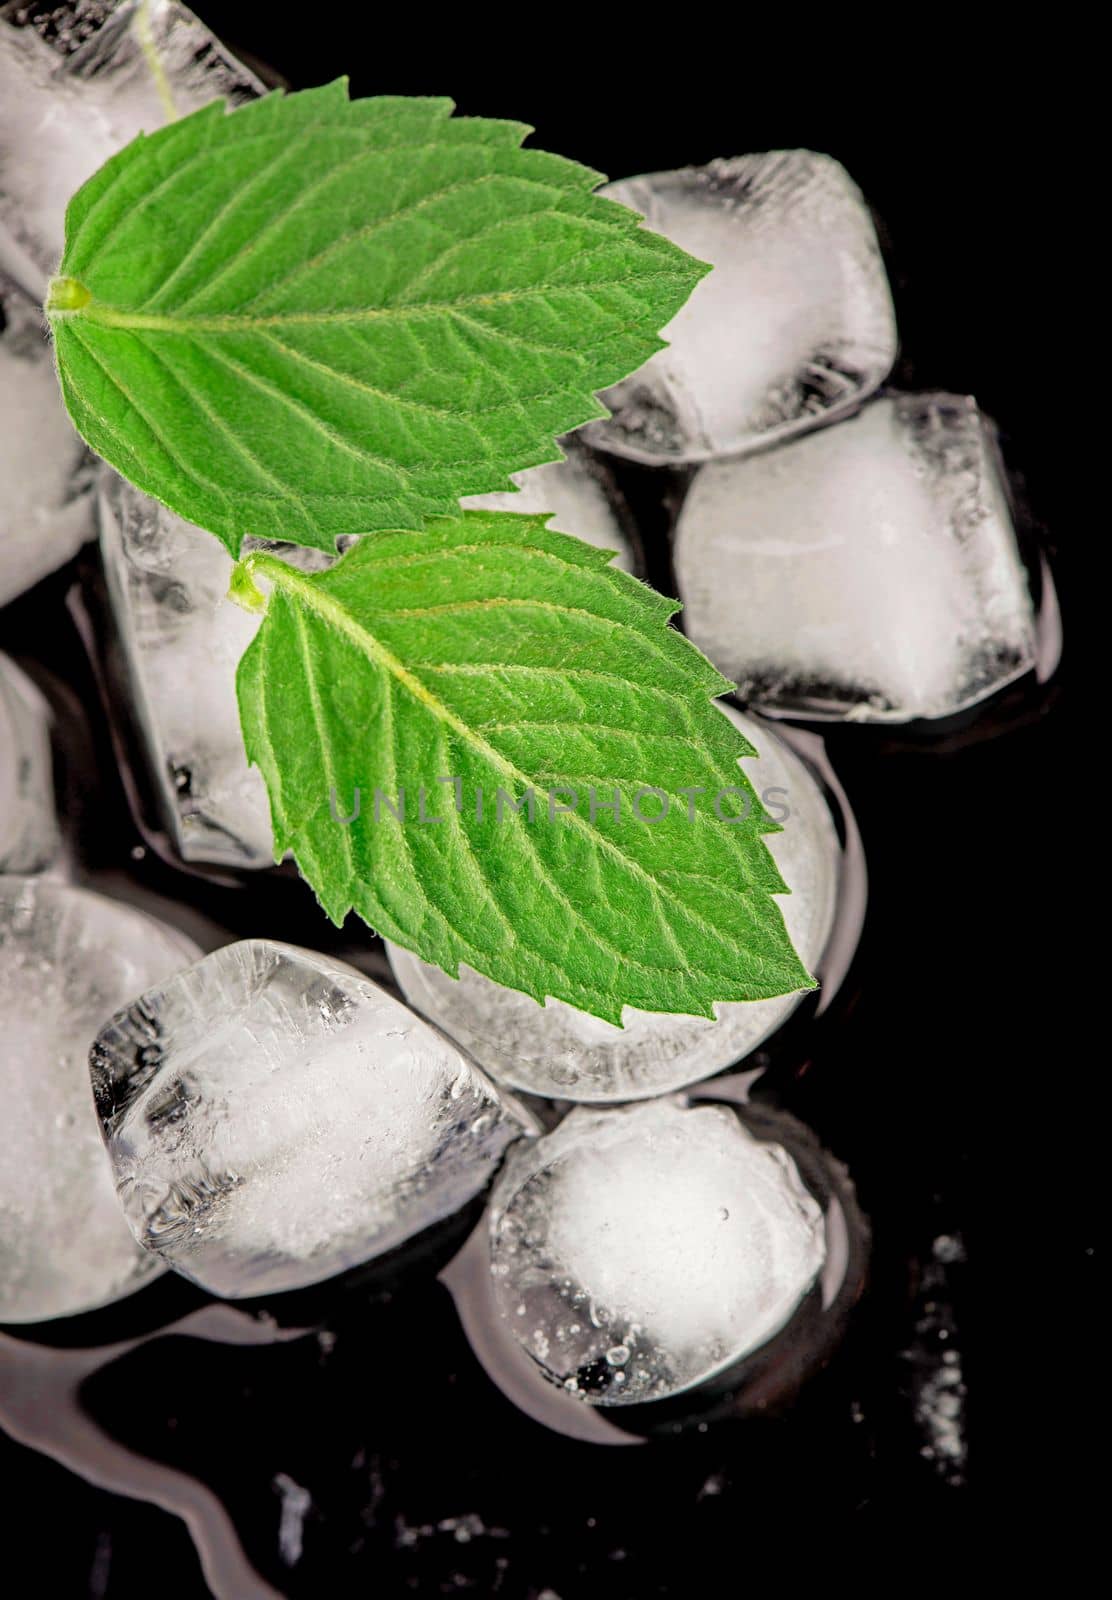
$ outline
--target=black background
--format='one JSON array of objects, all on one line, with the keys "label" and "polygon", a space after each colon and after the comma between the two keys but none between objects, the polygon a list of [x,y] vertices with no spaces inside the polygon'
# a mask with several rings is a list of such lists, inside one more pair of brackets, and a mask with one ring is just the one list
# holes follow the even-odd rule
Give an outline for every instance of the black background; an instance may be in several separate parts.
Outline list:
[{"label": "black background", "polygon": [[[345,1312],[327,1362],[311,1342],[258,1353],[154,1345],[94,1384],[93,1410],[144,1452],[188,1466],[223,1492],[252,1561],[290,1595],[487,1593],[518,1597],[702,1595],[738,1589],[758,1548],[794,1562],[825,1518],[905,1521],[941,1579],[949,1569],[943,1529],[1010,1501],[1011,1484],[1043,1491],[1072,1473],[1057,1427],[1085,1409],[1096,1342],[1078,1311],[1075,1272],[1091,1267],[1097,1211],[1086,1202],[1087,1056],[1067,1041],[1067,1024],[1099,980],[1086,937],[1070,929],[1064,886],[1081,880],[1076,840],[1096,837],[1104,810],[1070,724],[1073,572],[1084,524],[1075,503],[1076,355],[1091,277],[1074,236],[1077,198],[1065,178],[1076,151],[1060,111],[1051,125],[1043,108],[1069,86],[1066,73],[1040,45],[1022,63],[971,47],[957,18],[937,18],[943,41],[883,31],[826,43],[788,15],[763,36],[688,8],[659,21],[624,6],[621,16],[470,13],[445,18],[336,4],[277,15],[271,5],[199,4],[195,8],[220,35],[300,87],[349,72],[354,92],[449,93],[463,112],[520,118],[537,128],[534,142],[618,176],[776,146],[808,146],[838,156],[866,192],[884,227],[904,353],[894,377],[901,385],[973,393],[1002,427],[1009,462],[1053,563],[1066,614],[1067,655],[1052,688],[981,716],[975,737],[917,744],[860,727],[834,730],[827,745],[857,813],[871,869],[870,911],[861,952],[842,1004],[777,1066],[776,1093],[850,1167],[876,1233],[872,1284],[841,1354],[785,1416],[623,1452],[570,1443],[517,1416],[476,1367],[443,1289],[421,1280],[387,1306]],[[1,1513],[14,1529],[45,1505],[61,1536],[38,1550],[37,1586],[49,1594],[188,1597],[206,1593],[182,1525],[159,1512],[105,1495],[0,1439]],[[961,1232],[970,1258],[951,1283],[967,1382],[970,1461],[965,1484],[948,1483],[921,1454],[908,1395],[920,1273],[937,1234]],[[302,1560],[291,1575],[278,1562],[276,1472],[286,1472],[313,1495]],[[5,648],[36,654],[45,609],[62,607],[62,578],[7,612]],[[106,788],[103,853],[124,862],[136,835]],[[435,1525],[472,1512],[491,1530],[465,1543]],[[1055,1329],[1069,1336],[1064,1366],[1048,1343]]]}]

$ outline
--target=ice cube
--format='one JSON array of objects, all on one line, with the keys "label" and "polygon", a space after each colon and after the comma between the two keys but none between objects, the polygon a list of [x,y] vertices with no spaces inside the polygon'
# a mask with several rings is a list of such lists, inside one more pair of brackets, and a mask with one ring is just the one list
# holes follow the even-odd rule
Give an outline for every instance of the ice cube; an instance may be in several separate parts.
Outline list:
[{"label": "ice cube", "polygon": [[86,453],[68,418],[59,391],[51,350],[40,310],[0,276],[0,606],[4,604],[67,561],[94,531],[87,477],[81,471]]},{"label": "ice cube", "polygon": [[10,659],[0,653],[0,873],[33,874],[46,869],[58,856],[61,844],[54,803],[50,708],[36,687]]},{"label": "ice cube", "polygon": [[1029,670],[1036,660],[1035,618],[991,430],[971,397],[914,393],[872,401],[857,417],[759,456],[700,467],[679,516],[674,563],[687,633],[752,703],[781,712],[890,722],[947,716],[973,704]]},{"label": "ice cube", "polygon": [[[399,947],[387,945],[392,967],[407,1000],[460,1043],[477,1061],[505,1083],[542,1095],[598,1102],[635,1099],[662,1093],[709,1076],[746,1056],[784,1022],[802,998],[801,993],[753,1002],[728,1002],[717,1006],[717,1020],[625,1009],[621,1028],[550,998],[543,1007],[522,992],[502,987],[461,964],[458,981]],[[767,727],[724,705],[723,709],[760,752],[758,758],[746,760],[744,770],[783,832],[764,836],[792,893],[778,902],[799,955],[813,971],[822,954],[833,924],[841,854],[831,815],[821,790],[799,758]]]},{"label": "ice cube", "polygon": [[548,526],[577,537],[595,546],[617,552],[614,565],[629,572],[635,569],[635,557],[618,512],[618,492],[605,468],[572,437],[560,441],[567,459],[527,470],[512,476],[518,491],[469,497],[460,502],[465,509],[504,511],[526,514],[552,513]]},{"label": "ice cube", "polygon": [[590,443],[643,462],[696,461],[757,448],[843,414],[878,386],[890,370],[897,350],[894,311],[872,221],[862,195],[839,162],[807,151],[779,151],[624,180],[598,192],[644,214],[647,226],[714,267],[662,334],[669,344],[632,376],[601,396],[614,415],[584,430]]},{"label": "ice cube", "polygon": [[162,1263],[135,1243],[118,1204],[89,1084],[87,1053],[98,1028],[132,995],[195,958],[196,948],[181,935],[135,909],[84,890],[39,879],[1,877],[0,882],[0,1015],[3,1019],[3,1044],[0,1048],[0,1091],[5,1109],[0,1151],[0,1322],[26,1322],[73,1314],[126,1295],[162,1269]]},{"label": "ice cube", "polygon": [[[112,155],[142,131],[155,132],[167,122],[169,113],[143,49],[140,30],[143,7],[130,1],[101,8],[107,19],[77,43],[77,30],[63,30],[46,39],[10,5],[0,16],[0,264],[40,301],[63,250],[65,208],[72,194]],[[187,113],[220,96],[234,106],[262,92],[262,83],[229,53],[191,12],[173,0],[152,0],[147,10],[152,38],[178,115]]]},{"label": "ice cube", "polygon": [[[105,473],[97,500],[101,555],[125,681],[114,686],[134,722],[167,829],[182,860],[254,869],[273,864],[273,838],[265,786],[259,771],[248,765],[239,722],[235,685],[237,664],[261,621],[226,599],[234,563],[214,536],[181,519],[113,474]],[[307,571],[327,565],[329,557],[306,547],[282,547],[282,556]]]},{"label": "ice cube", "polygon": [[255,939],[223,948],[138,998],[101,1030],[91,1056],[94,1088],[121,1201],[137,1239],[213,1293],[233,1298],[306,1286],[381,1254],[456,1211],[487,1184],[507,1144],[525,1130],[524,1115],[442,1037],[389,994],[341,962],[283,944]]},{"label": "ice cube", "polygon": [[491,1267],[498,1310],[518,1341],[547,1377],[597,1404],[613,1405],[660,1399],[701,1383],[759,1348],[786,1323],[814,1282],[826,1256],[822,1213],[783,1147],[757,1141],[731,1106],[687,1108],[665,1099],[627,1108],[575,1108],[554,1132],[511,1153],[493,1194],[490,1216]]},{"label": "ice cube", "polygon": [[248,765],[239,723],[235,686],[236,668],[261,619],[226,601],[233,563],[225,548],[210,534],[187,523],[113,474],[105,474],[98,500],[101,556],[126,680],[114,688],[126,700],[138,730],[165,824],[181,859],[254,868],[273,864],[273,838],[264,781],[258,771]]}]

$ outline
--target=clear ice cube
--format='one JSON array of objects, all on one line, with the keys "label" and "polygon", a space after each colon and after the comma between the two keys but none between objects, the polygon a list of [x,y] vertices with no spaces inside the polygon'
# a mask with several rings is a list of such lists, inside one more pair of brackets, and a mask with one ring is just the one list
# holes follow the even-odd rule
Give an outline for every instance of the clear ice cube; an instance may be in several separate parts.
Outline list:
[{"label": "clear ice cube", "polygon": [[760,1348],[787,1322],[816,1279],[826,1254],[822,1210],[804,1186],[793,1160],[781,1146],[757,1141],[732,1107],[702,1105],[687,1110],[674,1101],[660,1100],[625,1108],[575,1108],[553,1133],[511,1152],[493,1193],[490,1215],[491,1270],[498,1310],[516,1339],[549,1379],[597,1404],[618,1405],[665,1398],[705,1381]]},{"label": "clear ice cube", "polygon": [[90,1055],[94,1087],[121,1202],[137,1239],[211,1292],[232,1298],[301,1288],[377,1256],[458,1210],[487,1184],[507,1144],[526,1129],[524,1117],[458,1050],[396,999],[344,964],[291,946],[256,940],[225,947],[142,995],[103,1028]]},{"label": "clear ice cube", "polygon": [[50,709],[40,691],[10,659],[0,653],[0,874],[33,874],[48,868],[58,856],[61,842],[54,801]]},{"label": "clear ice cube", "polygon": [[[247,763],[238,714],[235,685],[237,665],[261,620],[226,599],[234,563],[215,537],[178,517],[116,476],[105,472],[97,502],[101,555],[125,681],[115,686],[135,724],[165,824],[179,856],[186,861],[253,869],[273,865],[273,837],[265,785],[259,772]],[[328,556],[304,547],[282,549],[283,557],[308,571],[327,564]]]},{"label": "clear ice cube", "polygon": [[1036,660],[1035,618],[991,429],[971,397],[910,393],[875,400],[850,420],[759,456],[703,466],[696,474],[676,525],[675,566],[685,631],[753,704],[779,712],[892,722],[948,716],[970,706],[1029,670]]},{"label": "clear ice cube", "polygon": [[645,225],[714,267],[662,334],[669,343],[635,374],[601,396],[614,415],[585,429],[585,438],[602,448],[648,463],[697,461],[758,448],[843,414],[878,386],[892,367],[897,347],[894,311],[876,236],[864,198],[838,161],[807,151],[779,151],[623,180],[598,192],[645,215]]},{"label": "clear ice cube", "polygon": [[[707,1077],[745,1057],[785,1021],[803,997],[800,993],[766,1000],[718,1004],[716,1020],[625,1009],[621,1028],[551,998],[542,1006],[523,993],[502,986],[462,965],[458,981],[399,947],[387,945],[392,967],[408,1002],[458,1041],[479,1063],[503,1082],[541,1095],[598,1102],[636,1099],[665,1092]],[[784,831],[764,836],[792,893],[777,901],[800,957],[813,970],[821,956],[833,925],[841,857],[834,824],[823,793],[800,759],[767,727],[725,705],[721,707],[760,752],[743,764],[748,778]]]},{"label": "clear ice cube", "polygon": [[[121,6],[103,8],[108,18],[73,49],[76,34],[64,31],[47,40],[32,25],[20,25],[18,8],[8,6],[0,19],[0,265],[40,301],[63,250],[65,208],[72,194],[112,155],[141,132],[155,132],[166,123],[168,112],[142,48],[138,26],[142,7],[127,0]],[[216,40],[202,22],[175,0],[152,0],[147,10],[152,36],[178,114],[187,113],[220,96],[234,106],[263,92],[263,84]]]},{"label": "clear ice cube", "polygon": [[196,956],[195,947],[181,935],[135,909],[80,889],[40,879],[0,876],[0,1014],[4,1023],[0,1052],[0,1092],[6,1112],[0,1148],[0,1323],[35,1321],[74,1314],[125,1296],[164,1267],[134,1241],[119,1206],[89,1084],[88,1051],[97,1031],[132,994],[164,978]]},{"label": "clear ice cube", "polygon": [[39,309],[0,276],[0,607],[70,559],[94,531],[87,476],[80,471],[85,459],[84,447],[70,423],[60,394],[50,345]]},{"label": "clear ice cube", "polygon": [[511,477],[518,491],[468,497],[460,503],[466,509],[504,511],[535,515],[553,513],[548,525],[557,531],[576,536],[597,547],[616,551],[614,565],[627,571],[635,570],[634,554],[617,510],[617,491],[607,471],[573,437],[560,441],[567,459],[523,471]]}]

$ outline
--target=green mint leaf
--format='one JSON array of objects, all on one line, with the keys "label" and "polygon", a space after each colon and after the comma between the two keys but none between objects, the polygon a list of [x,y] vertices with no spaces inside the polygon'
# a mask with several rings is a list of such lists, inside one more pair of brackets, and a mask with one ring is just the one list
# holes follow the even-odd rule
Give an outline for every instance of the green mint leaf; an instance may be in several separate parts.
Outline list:
[{"label": "green mint leaf", "polygon": [[239,665],[238,695],[248,755],[263,773],[270,795],[277,857],[290,848],[329,916],[338,923],[353,908],[376,930],[455,975],[460,961],[539,1000],[550,994],[616,1023],[626,1006],[710,1016],[713,1001],[765,998],[810,985],[772,897],[785,887],[761,835],[775,830],[736,765],[752,748],[710,699],[731,686],[666,620],[679,607],[608,564],[611,554],[545,528],[545,518],[470,511],[434,521],[426,532],[371,534],[323,574],[305,575],[267,554],[250,554],[241,565],[236,592],[254,605],[258,579],[272,586],[263,623]]},{"label": "green mint leaf", "polygon": [[332,549],[337,535],[420,525],[431,514],[452,512],[461,496],[507,489],[508,473],[558,458],[553,438],[607,412],[594,394],[640,366],[663,342],[657,337],[707,268],[638,224],[636,213],[590,194],[602,176],[557,156],[518,147],[528,129],[518,123],[454,117],[446,100],[383,98],[349,101],[343,79],[325,88],[269,97],[226,114],[221,101],[126,147],[79,190],[67,211],[65,253],[47,300],[65,401],[84,440],[134,484],[221,538],[234,556],[247,533]]}]

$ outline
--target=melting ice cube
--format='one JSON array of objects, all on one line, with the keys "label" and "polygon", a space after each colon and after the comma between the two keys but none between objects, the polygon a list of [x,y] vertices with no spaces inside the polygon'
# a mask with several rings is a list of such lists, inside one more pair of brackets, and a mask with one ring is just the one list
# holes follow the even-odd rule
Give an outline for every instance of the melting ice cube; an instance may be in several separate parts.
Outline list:
[{"label": "melting ice cube", "polygon": [[[237,664],[261,620],[226,600],[233,564],[225,548],[210,534],[181,519],[116,476],[106,472],[98,499],[101,554],[126,680],[113,686],[133,715],[163,817],[181,859],[257,869],[273,864],[273,838],[265,786],[259,772],[248,765],[238,715],[235,686]],[[308,571],[328,565],[328,556],[304,547],[283,548],[283,557]]]},{"label": "melting ice cube", "polygon": [[550,1380],[582,1393],[592,1403],[609,1405],[661,1399],[704,1381],[755,1351],[785,1324],[814,1282],[826,1256],[822,1214],[784,1148],[756,1140],[731,1107],[688,1108],[663,1099],[628,1108],[574,1109],[553,1133],[511,1152],[493,1195],[490,1217],[491,1264],[497,1307],[514,1336]]},{"label": "melting ice cube", "polygon": [[[44,37],[29,20],[21,25],[18,7],[5,7],[0,19],[0,264],[40,302],[63,251],[65,207],[73,193],[112,155],[141,132],[155,132],[167,122],[168,110],[143,52],[138,26],[140,6],[130,0],[120,6],[98,8],[106,18],[100,27],[73,25]],[[151,0],[148,10],[151,32],[178,114],[188,113],[221,96],[234,106],[261,93],[264,85],[223,47],[191,12],[174,0]]]},{"label": "melting ice cube", "polygon": [[49,707],[37,688],[6,656],[0,655],[0,873],[33,874],[49,866],[59,853],[60,841],[54,801]]},{"label": "melting ice cube", "polygon": [[[542,1095],[592,1101],[627,1100],[662,1093],[706,1077],[743,1058],[785,1021],[803,996],[798,994],[756,1001],[718,1004],[716,1020],[626,1009],[621,1029],[552,998],[543,1007],[522,992],[506,988],[462,965],[458,981],[397,946],[387,946],[394,972],[409,1002],[445,1030],[501,1081]],[[841,857],[832,818],[821,790],[799,758],[767,727],[723,705],[723,709],[760,752],[743,765],[750,782],[784,831],[763,836],[792,892],[778,901],[799,956],[813,970],[822,954],[833,924]]]},{"label": "melting ice cube", "polygon": [[680,515],[674,556],[685,631],[751,702],[779,711],[884,722],[947,716],[973,704],[1033,667],[1036,647],[1034,613],[991,432],[971,397],[925,394],[892,396],[872,402],[857,417],[765,454],[699,468]]},{"label": "melting ice cube", "polygon": [[290,946],[257,940],[224,947],[141,996],[102,1029],[91,1055],[94,1088],[121,1200],[137,1239],[213,1293],[235,1298],[302,1287],[380,1255],[460,1208],[488,1182],[507,1144],[526,1129],[524,1118],[456,1049],[402,1004],[350,967]]},{"label": "melting ice cube", "polygon": [[5,1114],[0,1150],[0,1322],[26,1322],[74,1314],[126,1295],[163,1267],[134,1241],[118,1204],[89,1084],[87,1057],[95,1032],[128,997],[191,961],[197,951],[187,939],[137,910],[86,891],[38,879],[0,877],[0,1014],[3,1018],[3,1042],[0,1046],[0,1086]]},{"label": "melting ice cube", "polygon": [[635,374],[601,396],[614,415],[584,431],[591,444],[643,461],[696,461],[753,449],[843,414],[876,388],[892,367],[896,351],[895,317],[875,233],[863,196],[838,162],[806,150],[748,156],[621,181],[598,192],[644,214],[647,226],[714,267],[662,334],[669,343]]},{"label": "melting ice cube", "polygon": [[0,276],[0,606],[4,604],[66,562],[94,532],[87,480],[81,471],[85,450],[68,419],[60,394],[42,314],[35,305]]}]

